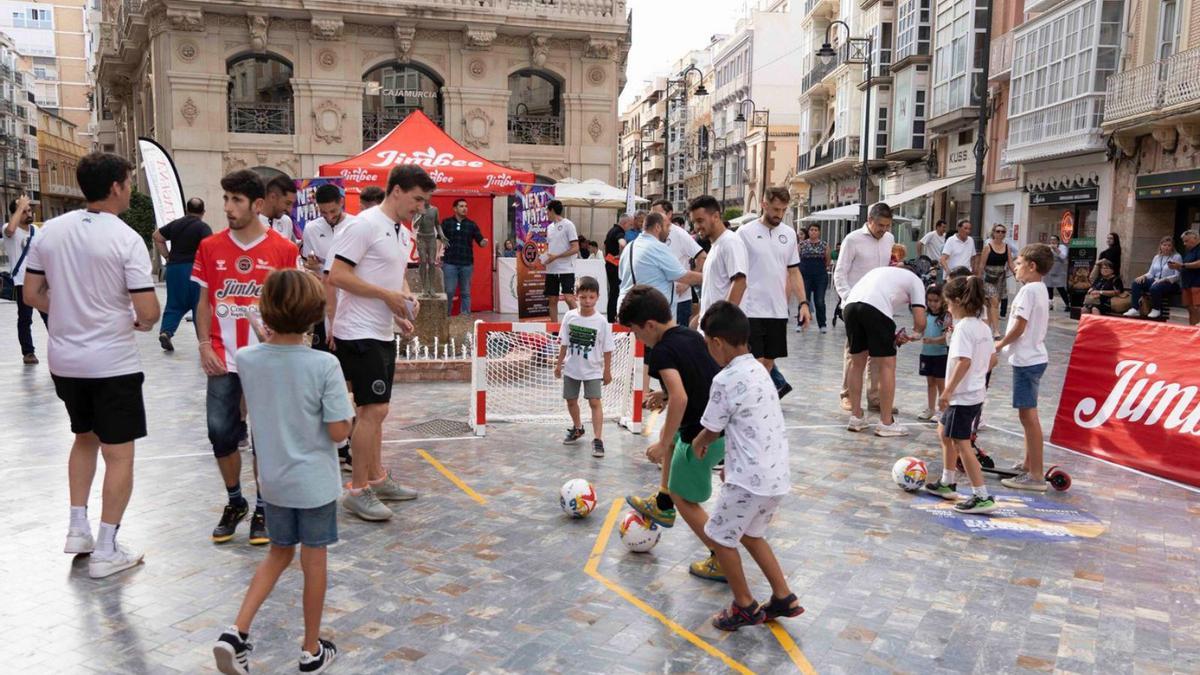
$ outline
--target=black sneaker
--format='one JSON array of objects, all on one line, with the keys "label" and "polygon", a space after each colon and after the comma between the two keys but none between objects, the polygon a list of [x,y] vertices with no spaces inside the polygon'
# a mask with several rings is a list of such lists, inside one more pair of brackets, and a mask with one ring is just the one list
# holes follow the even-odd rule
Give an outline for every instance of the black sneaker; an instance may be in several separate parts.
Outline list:
[{"label": "black sneaker", "polygon": [[213,647],[213,652],[216,663],[217,670],[226,675],[249,675],[249,665],[248,656],[253,647],[248,640],[242,638],[236,626],[230,626],[219,637]]},{"label": "black sneaker", "polygon": [[171,339],[171,335],[165,332],[160,332],[159,339],[161,348],[167,352],[173,352],[174,350],[173,344]]},{"label": "black sneaker", "polygon": [[998,507],[993,496],[981,497],[977,495],[973,495],[966,500],[955,504],[953,508],[960,513],[979,514],[985,514],[996,510]]},{"label": "black sneaker", "polygon": [[218,524],[212,533],[212,541],[216,543],[223,543],[228,541],[233,538],[238,524],[244,519],[249,512],[248,504],[244,501],[239,505],[227,504],[224,508],[222,516]]},{"label": "black sneaker", "polygon": [[302,652],[299,663],[299,671],[305,673],[319,673],[324,671],[334,660],[337,654],[337,648],[331,641],[319,638],[318,653],[314,655],[302,650]]},{"label": "black sneaker", "polygon": [[570,445],[575,444],[578,440],[584,436],[585,432],[582,427],[573,427],[568,429],[565,437],[562,442],[563,444]]},{"label": "black sneaker", "polygon": [[605,455],[605,448],[602,439],[594,439],[592,445],[592,456],[596,458],[603,458]]},{"label": "black sneaker", "polygon": [[348,473],[352,473],[352,459],[349,443],[337,449],[340,468],[342,472]]},{"label": "black sneaker", "polygon": [[264,545],[269,543],[264,511],[256,509],[251,519],[249,538],[249,543],[253,545]]}]

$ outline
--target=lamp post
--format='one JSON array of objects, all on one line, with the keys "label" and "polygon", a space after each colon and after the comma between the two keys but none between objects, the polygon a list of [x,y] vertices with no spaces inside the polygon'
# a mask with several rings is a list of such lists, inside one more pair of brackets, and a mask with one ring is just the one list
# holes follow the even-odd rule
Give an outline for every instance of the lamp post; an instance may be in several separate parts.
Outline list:
[{"label": "lamp post", "polygon": [[755,126],[759,115],[763,115],[764,119],[763,124],[764,129],[761,185],[759,214],[763,213],[765,206],[765,194],[767,187],[768,154],[769,148],[769,109],[758,109],[752,98],[747,97],[738,102],[738,114],[734,122],[747,122],[743,112],[745,105],[749,102],[752,113],[751,126]]},{"label": "lamp post", "polygon": [[986,4],[984,24],[988,30],[975,32],[974,38],[982,43],[978,46],[982,51],[982,73],[979,77],[979,110],[977,124],[977,136],[973,151],[976,162],[970,208],[970,217],[972,224],[972,232],[978,245],[982,247],[984,186],[984,174],[985,160],[988,149],[986,139],[987,127],[990,110],[988,91],[988,77],[990,65],[990,32],[992,24],[993,8],[996,0],[984,0]]},{"label": "lamp post", "polygon": [[850,37],[851,28],[844,21],[835,20],[827,27],[824,44],[815,54],[826,66],[838,55],[831,45],[831,33],[835,25],[841,25],[846,31],[846,53],[845,62],[849,64],[864,64],[866,73],[866,95],[864,109],[864,130],[860,145],[862,152],[862,161],[860,169],[860,183],[859,187],[860,199],[859,219],[861,223],[865,223],[868,216],[868,203],[869,169],[868,165],[869,147],[868,143],[871,136],[871,101],[873,37],[869,34],[864,38]]},{"label": "lamp post", "polygon": [[678,78],[674,79],[668,78],[664,87],[665,105],[663,141],[664,145],[663,156],[664,160],[663,179],[663,198],[667,199],[669,194],[670,172],[670,114],[672,97],[671,92],[672,85],[682,85],[682,98],[686,103],[687,87],[687,80],[690,73],[694,72],[700,76],[700,84],[694,92],[697,96],[705,96],[709,93],[703,84],[703,72],[693,64],[689,64],[686,68],[681,71]]}]

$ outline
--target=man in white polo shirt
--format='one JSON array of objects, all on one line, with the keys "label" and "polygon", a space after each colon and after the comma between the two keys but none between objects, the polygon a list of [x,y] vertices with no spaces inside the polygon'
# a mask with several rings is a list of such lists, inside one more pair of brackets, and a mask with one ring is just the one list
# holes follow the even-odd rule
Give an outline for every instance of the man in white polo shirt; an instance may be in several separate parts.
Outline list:
[{"label": "man in white polo shirt", "polygon": [[292,243],[298,243],[293,222],[290,213],[296,200],[297,191],[293,180],[287,175],[281,174],[271,178],[265,182],[266,194],[263,203],[262,210],[259,217],[262,222]]},{"label": "man in white polo shirt", "polygon": [[352,440],[352,483],[342,502],[344,509],[367,521],[389,520],[394,513],[380,501],[415,500],[417,492],[399,485],[383,467],[381,454],[382,426],[388,412],[397,355],[394,324],[398,324],[403,332],[410,332],[420,304],[408,288],[405,274],[414,244],[413,235],[403,223],[425,209],[437,185],[421,167],[414,165],[398,165],[391,170],[383,203],[360,213],[357,222],[338,236],[329,254],[334,258],[328,282],[340,291],[331,331],[335,342],[335,351],[356,401],[356,422]]},{"label": "man in white polo shirt", "polygon": [[558,200],[551,200],[547,206],[550,222],[546,229],[547,249],[540,259],[546,270],[545,277],[544,294],[548,302],[550,323],[558,322],[558,302],[560,294],[570,309],[576,309],[574,262],[579,253],[579,246],[577,229],[573,222],[563,216],[564,205]]},{"label": "man in white polo shirt", "polygon": [[723,300],[739,306],[746,291],[746,281],[748,266],[745,244],[737,234],[727,229],[721,217],[719,201],[709,195],[702,195],[689,202],[689,214],[698,233],[710,241],[710,250],[704,262],[699,311],[692,317],[691,327],[696,328],[704,314],[715,302]]},{"label": "man in white polo shirt", "polygon": [[[868,214],[868,222],[861,228],[849,233],[843,240],[840,247],[833,276],[835,290],[844,307],[848,294],[858,281],[872,269],[889,266],[894,238],[891,232],[892,222],[892,211],[886,203],[880,202],[872,206]],[[868,383],[867,396],[869,409],[879,408],[879,388],[878,365],[868,359]],[[849,391],[850,352],[847,347],[844,353],[842,386],[840,394],[842,410],[851,410]]]},{"label": "man in white polo shirt", "polygon": [[[315,196],[320,216],[306,223],[301,251],[305,269],[322,279],[333,243],[336,235],[350,226],[357,218],[344,211],[344,198],[340,188],[331,184],[319,186]],[[313,347],[323,351],[328,351],[328,342],[324,323],[319,323],[314,326],[313,335]]]},{"label": "man in white polo shirt", "polygon": [[747,289],[740,306],[749,318],[751,330],[749,342],[751,352],[770,371],[780,399],[793,389],[775,367],[775,360],[787,356],[787,331],[789,316],[789,296],[800,298],[800,322],[806,327],[811,319],[799,267],[800,263],[796,233],[790,226],[781,226],[790,198],[787,188],[774,187],[767,189],[762,201],[765,207],[760,218],[742,226],[737,232],[747,250]]},{"label": "man in white polo shirt", "polygon": [[[661,214],[668,229],[665,243],[677,259],[685,271],[693,270],[700,271],[703,267],[706,255],[703,249],[685,229],[672,221],[673,215],[673,205],[669,200],[659,199],[652,203],[651,212],[657,212]],[[679,326],[689,326],[693,312],[691,287],[681,284],[676,284],[673,309]]]},{"label": "man in white polo shirt", "polygon": [[972,260],[977,253],[974,241],[970,234],[972,227],[970,220],[963,219],[958,221],[955,235],[946,241],[941,251],[940,262],[943,272],[948,278],[950,273],[961,266],[973,271]]},{"label": "man in white polo shirt", "polygon": [[[70,523],[64,551],[70,554],[92,554],[87,567],[92,578],[104,577],[139,564],[144,554],[116,543],[116,534],[132,492],[134,441],[146,435],[146,419],[142,393],[143,375],[133,331],[151,331],[160,315],[147,246],[136,232],[117,216],[129,208],[132,185],[132,165],[114,154],[92,153],[78,161],[76,176],[88,206],[46,222],[27,255],[24,302],[49,315],[48,365],[59,397],[65,404],[75,438],[69,460]],[[87,504],[95,473],[97,452],[106,462],[99,538],[93,539],[87,514]]]}]

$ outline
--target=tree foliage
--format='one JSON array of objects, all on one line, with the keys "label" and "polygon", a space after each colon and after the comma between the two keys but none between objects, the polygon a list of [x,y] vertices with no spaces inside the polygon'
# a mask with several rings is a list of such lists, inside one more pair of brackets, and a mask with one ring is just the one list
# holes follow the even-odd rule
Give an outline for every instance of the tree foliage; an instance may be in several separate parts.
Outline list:
[{"label": "tree foliage", "polygon": [[731,207],[726,209],[723,214],[723,220],[730,221],[739,217],[743,215],[743,209],[735,207]]},{"label": "tree foliage", "polygon": [[157,229],[152,200],[150,196],[135,189],[132,193],[129,209],[119,215],[124,221],[142,237],[148,248],[152,247],[152,233]]}]

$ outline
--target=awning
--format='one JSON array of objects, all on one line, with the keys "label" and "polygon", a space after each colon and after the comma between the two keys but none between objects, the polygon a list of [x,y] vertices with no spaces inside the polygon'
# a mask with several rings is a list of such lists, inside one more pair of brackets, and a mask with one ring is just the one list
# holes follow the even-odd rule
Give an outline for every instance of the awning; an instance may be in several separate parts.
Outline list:
[{"label": "awning", "polygon": [[[801,222],[829,221],[841,221],[845,220],[858,221],[860,208],[860,204],[852,204],[819,211],[812,213],[800,219]],[[911,219],[898,216],[893,216],[893,222],[911,222]]]},{"label": "awning", "polygon": [[972,178],[972,175],[968,175],[941,179],[930,181],[919,186],[903,192],[884,200],[890,207],[894,208],[913,200],[924,197],[937,191]]}]

